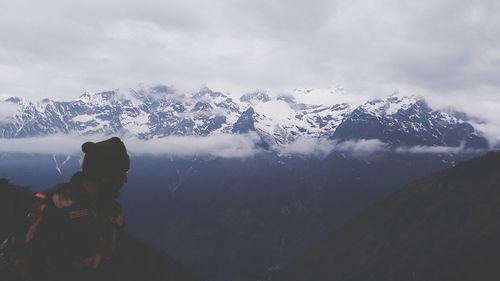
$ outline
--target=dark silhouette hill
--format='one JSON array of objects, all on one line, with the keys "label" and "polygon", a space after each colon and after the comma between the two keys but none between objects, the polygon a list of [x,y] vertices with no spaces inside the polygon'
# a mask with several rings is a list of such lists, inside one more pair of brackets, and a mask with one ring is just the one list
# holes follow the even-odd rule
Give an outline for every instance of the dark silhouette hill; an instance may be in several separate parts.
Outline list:
[{"label": "dark silhouette hill", "polygon": [[[203,157],[194,159],[190,158],[159,156],[132,156],[133,165],[129,180],[120,197],[128,223],[126,230],[148,244],[178,258],[201,279],[212,281],[229,280],[233,281],[262,280],[270,272],[274,272],[299,256],[317,242],[330,234],[332,229],[339,229],[356,214],[412,181],[453,166],[457,162],[471,158],[475,154],[419,154],[381,153],[354,156],[336,152],[324,157],[301,157],[295,156],[279,157],[271,153],[263,153],[251,158],[239,159],[227,159]],[[16,154],[8,155],[0,155],[0,175],[38,191],[70,177],[80,167],[79,158],[73,156],[68,162],[66,156]]]},{"label": "dark silhouette hill", "polygon": [[[110,266],[110,275],[113,279],[105,279],[108,281],[137,281],[141,280],[154,281],[166,280],[173,281],[191,281],[195,279],[189,270],[187,270],[183,264],[163,252],[160,252],[148,247],[141,241],[129,234],[124,234],[116,250],[114,259]],[[0,239],[3,240],[6,236],[15,232],[23,228],[26,221],[25,217],[32,203],[32,193],[28,188],[11,184],[7,179],[0,179]],[[22,281],[9,267],[4,264],[0,264],[0,280],[11,280]]]},{"label": "dark silhouette hill", "polygon": [[468,161],[436,174],[414,182],[364,211],[343,228],[319,243],[302,257],[284,269],[276,278],[281,280],[368,281],[391,281],[420,280],[431,281],[500,280],[500,152],[491,152],[481,157]]}]

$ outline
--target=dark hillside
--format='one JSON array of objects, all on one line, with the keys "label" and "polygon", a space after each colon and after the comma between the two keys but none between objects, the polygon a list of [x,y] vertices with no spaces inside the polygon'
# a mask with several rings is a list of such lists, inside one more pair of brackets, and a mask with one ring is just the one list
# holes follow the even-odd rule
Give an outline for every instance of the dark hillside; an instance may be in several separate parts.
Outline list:
[{"label": "dark hillside", "polygon": [[[115,277],[106,281],[140,281],[144,280],[151,281],[169,280],[178,281],[188,281],[195,280],[191,273],[178,261],[164,253],[150,248],[137,239],[130,235],[126,234],[122,239],[116,251],[114,262],[111,266],[111,275]],[[4,179],[0,179],[0,238],[1,240],[8,235],[23,227],[24,217],[30,208],[32,194],[28,188],[18,186],[10,184],[8,180]],[[0,280],[12,280],[12,273],[9,273],[10,269],[0,264]]]},{"label": "dark hillside", "polygon": [[363,212],[345,228],[320,243],[303,257],[285,269],[280,279],[285,280],[358,280],[367,281],[444,280],[500,280],[500,268],[498,264],[500,260],[500,152],[493,152],[484,156],[462,163],[457,166],[413,183]]}]

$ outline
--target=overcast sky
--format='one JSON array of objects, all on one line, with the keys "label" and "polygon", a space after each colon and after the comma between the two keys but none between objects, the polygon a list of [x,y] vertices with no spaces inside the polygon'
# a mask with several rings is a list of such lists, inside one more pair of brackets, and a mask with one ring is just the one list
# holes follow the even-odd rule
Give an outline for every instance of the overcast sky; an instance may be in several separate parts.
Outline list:
[{"label": "overcast sky", "polygon": [[432,103],[443,105],[450,103],[495,120],[500,101],[500,1],[430,0],[409,1],[399,0],[253,0],[105,1],[101,0],[71,1],[4,1],[0,1],[0,96],[73,98],[85,91],[101,91],[118,88],[133,87],[138,84],[170,84],[182,89],[193,89],[206,85],[217,90],[239,92],[259,88],[281,91],[298,87],[328,87],[334,85],[344,87],[350,95],[385,95],[397,90],[404,93],[428,96]]}]

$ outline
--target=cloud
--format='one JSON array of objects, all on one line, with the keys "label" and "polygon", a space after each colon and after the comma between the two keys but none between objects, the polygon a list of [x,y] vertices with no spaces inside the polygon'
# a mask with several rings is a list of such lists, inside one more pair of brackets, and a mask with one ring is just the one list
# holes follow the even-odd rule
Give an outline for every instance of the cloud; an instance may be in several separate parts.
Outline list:
[{"label": "cloud", "polygon": [[377,152],[388,151],[388,145],[376,139],[364,140],[366,139],[339,142],[338,140],[333,140],[322,138],[300,138],[295,141],[283,147],[278,152],[283,155],[294,155],[317,156],[326,156],[334,151],[346,153],[352,156],[368,156]]},{"label": "cloud", "polygon": [[0,35],[2,39],[0,50],[0,79],[2,94],[37,97],[41,96],[71,98],[86,90],[95,91],[133,86],[140,82],[149,83],[166,83],[188,88],[206,84],[221,89],[245,89],[264,88],[287,89],[301,86],[322,87],[334,84],[343,86],[353,93],[387,94],[394,90],[428,92],[438,95],[452,96],[458,92],[465,92],[475,96],[496,94],[499,88],[500,34],[498,13],[500,6],[499,1],[435,0],[410,1],[392,0],[365,1],[361,0],[313,0],[309,1],[287,0],[266,1],[262,0],[165,1],[153,0],[146,5],[139,0],[122,0],[118,10],[115,2],[94,0],[73,2],[59,0],[44,2],[29,0],[25,1],[3,1],[0,5]]},{"label": "cloud", "polygon": [[0,138],[0,153],[17,153],[40,154],[57,154],[74,155],[79,154],[82,143],[85,142],[76,137],[72,137],[64,135],[51,135],[53,136],[9,139]]},{"label": "cloud", "polygon": [[484,152],[484,150],[476,149],[467,149],[463,144],[457,147],[439,146],[417,146],[407,147],[403,146],[395,148],[394,150],[396,153],[411,154],[463,154]]},{"label": "cloud", "polygon": [[[256,146],[259,140],[258,134],[247,134],[237,135],[224,134],[204,137],[184,136],[173,136],[157,139],[152,139],[147,141],[134,138],[123,138],[129,152],[134,155],[164,155],[185,157],[202,156],[212,156],[224,158],[241,158],[250,157],[256,154],[259,150]],[[6,139],[0,139],[0,153],[25,153],[42,154],[75,155],[81,154],[81,144],[87,141],[99,141],[107,138],[96,136],[89,137],[56,135],[30,138]]]},{"label": "cloud", "polygon": [[484,135],[488,140],[491,147],[498,147],[500,144],[500,124],[496,123],[490,121],[490,122],[486,121],[488,122],[471,122],[471,123],[476,129],[484,134]]},{"label": "cloud", "polygon": [[190,136],[171,136],[163,138],[147,140],[131,139],[125,140],[126,145],[133,154],[164,155],[168,155],[185,157],[194,156],[212,156],[224,158],[242,158],[254,156],[258,151],[256,145],[260,139],[258,135],[253,133],[239,135],[225,134],[202,137]]},{"label": "cloud", "polygon": [[[202,157],[207,156],[225,158],[242,158],[253,157],[262,151],[259,147],[260,138],[255,132],[246,134],[222,134],[202,137],[196,136],[170,136],[162,138],[143,140],[135,138],[122,138],[128,150],[131,155],[141,155],[187,157]],[[463,145],[458,147],[429,146],[393,147],[377,139],[366,139],[343,141],[334,140],[323,138],[308,138],[304,137],[284,146],[275,148],[278,155],[287,156],[325,157],[334,152],[342,153],[351,157],[367,157],[380,152],[410,154],[439,154],[443,153],[450,154],[477,153],[484,151],[472,149],[466,149]],[[100,141],[108,137],[94,136],[86,137],[71,135],[52,135],[42,137],[7,139],[0,138],[0,153],[54,154],[59,155],[81,155],[81,145],[87,141]]]},{"label": "cloud", "polygon": [[293,142],[280,148],[278,152],[282,155],[298,155],[307,156],[324,157],[333,152],[337,152],[344,153],[348,156],[355,157],[368,157],[376,153],[381,152],[405,154],[474,154],[484,152],[484,150],[473,149],[467,148],[463,145],[457,147],[441,146],[399,146],[395,147],[376,139],[365,139],[342,141],[328,139],[314,138],[300,138]]},{"label": "cloud", "polygon": [[[493,146],[500,144],[500,119],[498,113],[498,108],[500,108],[500,101],[497,96],[494,96],[479,98],[472,95],[460,94],[456,94],[453,98],[453,106],[465,113],[474,118],[468,122],[479,132],[480,132],[488,139],[489,143]],[[427,99],[432,107],[437,109],[442,108],[450,107],[450,98],[443,96],[427,96]]]},{"label": "cloud", "polygon": [[336,142],[329,140],[325,139],[311,138],[300,138],[295,141],[281,148],[279,152],[283,155],[308,155],[325,156],[332,152],[336,146]]},{"label": "cloud", "polygon": [[0,101],[0,123],[2,122],[6,122],[11,121],[8,119],[12,118],[19,109],[19,106],[14,103]]},{"label": "cloud", "polygon": [[356,155],[369,155],[377,152],[388,151],[390,147],[385,143],[377,139],[362,139],[360,140],[354,140],[346,141],[342,142],[337,145],[335,150],[343,152],[347,152]]}]

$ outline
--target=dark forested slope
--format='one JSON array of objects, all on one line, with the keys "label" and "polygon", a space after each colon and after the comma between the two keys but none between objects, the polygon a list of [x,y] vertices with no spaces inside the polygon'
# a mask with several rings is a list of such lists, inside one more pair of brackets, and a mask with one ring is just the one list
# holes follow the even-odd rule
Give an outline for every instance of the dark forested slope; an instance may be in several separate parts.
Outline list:
[{"label": "dark forested slope", "polygon": [[500,152],[492,152],[484,156],[462,163],[457,166],[413,183],[363,212],[342,230],[334,233],[331,237],[321,242],[303,257],[285,269],[280,279],[285,280],[364,280],[396,280],[400,281],[411,280],[483,280],[500,280],[500,268],[497,264],[500,260]]}]

